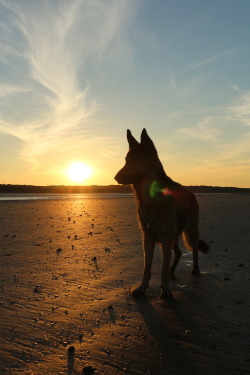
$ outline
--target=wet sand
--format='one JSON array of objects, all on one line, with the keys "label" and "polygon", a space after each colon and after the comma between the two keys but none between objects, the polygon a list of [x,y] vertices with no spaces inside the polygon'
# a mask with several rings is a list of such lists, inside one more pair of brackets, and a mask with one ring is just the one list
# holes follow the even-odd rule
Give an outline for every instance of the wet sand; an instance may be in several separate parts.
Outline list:
[{"label": "wet sand", "polygon": [[136,219],[134,199],[130,198],[45,201],[0,202],[0,373],[5,374],[87,374],[180,375],[197,374],[244,375],[249,373],[250,365],[249,275],[250,247],[250,195],[202,195],[198,196],[201,213],[201,237],[211,245],[210,254],[200,254],[201,277],[196,278],[191,275],[192,253],[185,251],[176,272],[176,280],[171,283],[175,299],[167,302],[160,298],[160,277],[161,253],[156,247],[151,285],[144,298],[133,298],[129,291],[141,280],[143,265],[141,238]]}]

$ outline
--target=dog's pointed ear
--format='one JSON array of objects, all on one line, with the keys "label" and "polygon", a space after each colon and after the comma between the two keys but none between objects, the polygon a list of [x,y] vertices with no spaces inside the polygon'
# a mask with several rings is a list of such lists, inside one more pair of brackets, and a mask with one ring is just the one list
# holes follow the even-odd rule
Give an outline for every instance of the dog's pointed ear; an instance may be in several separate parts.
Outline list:
[{"label": "dog's pointed ear", "polygon": [[157,152],[153,142],[150,137],[149,137],[145,128],[142,130],[141,137],[141,144],[149,149],[149,150]]},{"label": "dog's pointed ear", "polygon": [[133,136],[130,130],[128,128],[127,133],[127,139],[129,144],[129,148],[131,149],[139,145],[139,143]]}]

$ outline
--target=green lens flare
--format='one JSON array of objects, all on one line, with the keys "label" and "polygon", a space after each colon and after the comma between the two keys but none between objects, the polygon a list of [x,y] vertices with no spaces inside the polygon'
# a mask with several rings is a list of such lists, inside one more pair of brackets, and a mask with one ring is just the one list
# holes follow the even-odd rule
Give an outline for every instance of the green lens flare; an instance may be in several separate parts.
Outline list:
[{"label": "green lens flare", "polygon": [[160,192],[162,192],[162,189],[160,189],[158,181],[154,180],[151,184],[149,189],[149,193],[151,198],[155,198],[156,195]]},{"label": "green lens flare", "polygon": [[167,186],[163,188],[163,189],[159,187],[159,185],[158,181],[154,180],[151,184],[149,188],[149,193],[151,198],[155,198],[158,193],[162,193],[163,196],[168,196],[173,195],[173,193]]}]

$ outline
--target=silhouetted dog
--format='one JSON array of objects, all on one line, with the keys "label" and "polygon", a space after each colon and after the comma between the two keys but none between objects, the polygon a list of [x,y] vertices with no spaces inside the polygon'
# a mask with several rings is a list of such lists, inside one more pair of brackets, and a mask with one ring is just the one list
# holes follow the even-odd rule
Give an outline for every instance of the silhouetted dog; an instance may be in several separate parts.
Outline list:
[{"label": "silhouetted dog", "polygon": [[[178,238],[182,232],[186,243],[193,251],[193,275],[199,275],[198,256],[198,250],[207,253],[209,249],[208,245],[203,241],[199,239],[199,206],[194,194],[167,176],[158,157],[157,151],[152,141],[149,137],[144,128],[141,134],[141,144],[134,138],[129,130],[127,130],[127,138],[129,145],[129,151],[126,157],[126,165],[116,174],[115,179],[119,184],[131,184],[136,195],[138,208],[138,215],[143,234],[144,258],[144,275],[141,283],[139,287],[133,290],[133,295],[144,294],[148,286],[151,275],[151,268],[155,244],[157,243],[161,244],[163,257],[162,276],[162,296],[166,298],[172,296],[169,286],[170,275],[174,275],[175,269],[182,253],[178,245]],[[172,247],[175,253],[175,260],[170,268],[171,252]]]}]

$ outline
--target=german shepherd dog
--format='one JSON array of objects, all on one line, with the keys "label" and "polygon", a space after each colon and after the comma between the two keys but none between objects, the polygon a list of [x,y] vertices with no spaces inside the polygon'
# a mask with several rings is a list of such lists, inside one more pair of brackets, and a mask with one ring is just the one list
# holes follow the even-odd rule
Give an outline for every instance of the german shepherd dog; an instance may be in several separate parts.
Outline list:
[{"label": "german shepherd dog", "polygon": [[[199,206],[194,194],[167,176],[158,157],[157,151],[152,141],[148,135],[145,128],[142,130],[140,144],[133,136],[130,130],[127,130],[127,138],[129,145],[129,150],[127,154],[125,166],[116,174],[115,179],[119,184],[127,185],[131,184],[137,200],[137,204],[138,216],[143,236],[144,258],[144,274],[141,284],[131,292],[135,295],[140,295],[144,294],[148,286],[151,275],[151,268],[155,245],[157,243],[161,245],[163,259],[162,272],[162,291],[161,296],[164,298],[171,298],[172,294],[169,286],[170,278],[174,276],[175,269],[178,263],[182,253],[178,245],[178,241],[180,234],[184,235],[185,242],[193,251],[193,268],[192,272],[195,276],[199,275],[198,256],[198,249],[202,252],[207,253],[209,249],[208,244],[199,239]],[[170,268],[171,254],[173,248],[175,255],[172,266]]]}]

